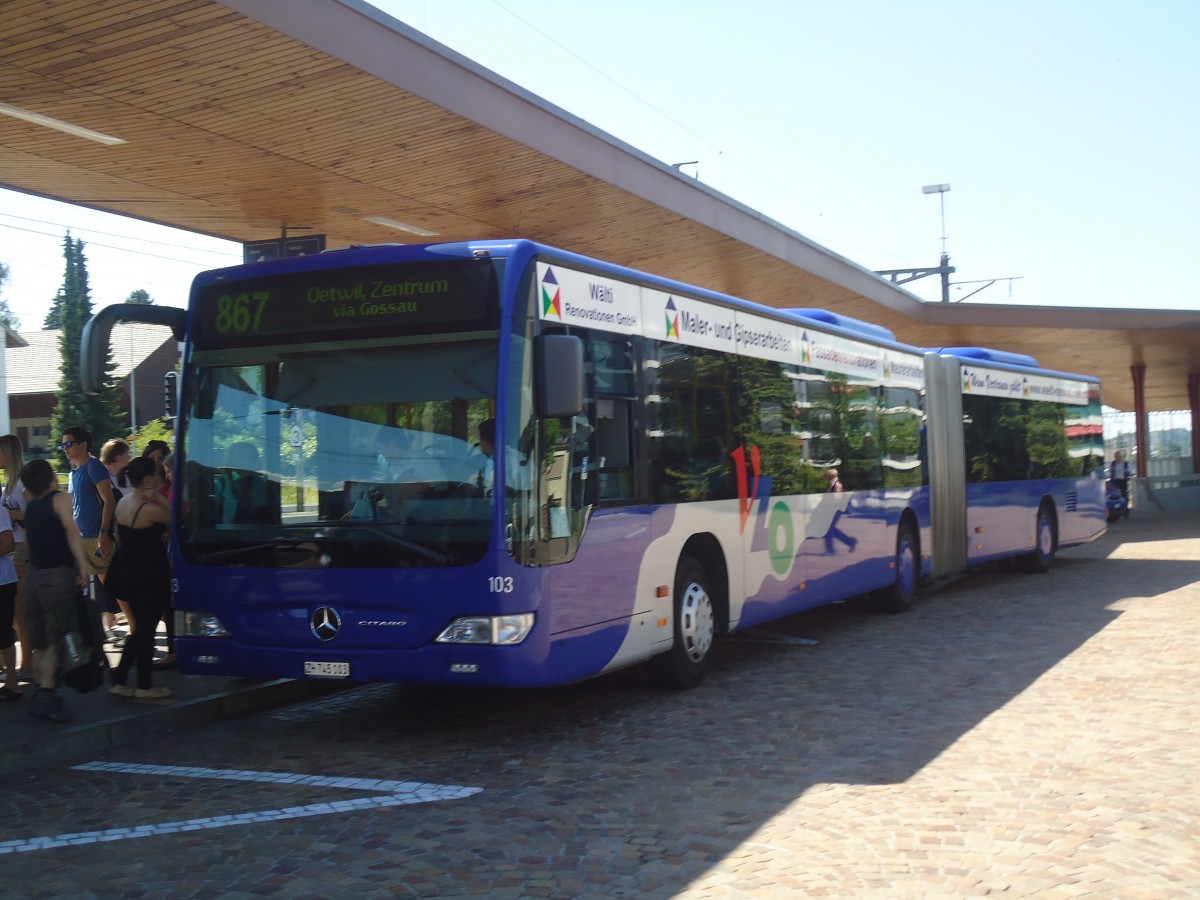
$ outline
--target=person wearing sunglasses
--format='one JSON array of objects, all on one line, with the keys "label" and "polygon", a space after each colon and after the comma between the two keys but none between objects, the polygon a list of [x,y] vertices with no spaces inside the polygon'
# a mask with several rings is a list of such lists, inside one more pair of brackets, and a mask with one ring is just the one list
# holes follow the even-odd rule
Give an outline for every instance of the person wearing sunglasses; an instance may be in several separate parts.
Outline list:
[{"label": "person wearing sunglasses", "polygon": [[[116,502],[108,470],[98,458],[91,454],[92,436],[84,426],[71,426],[63,430],[60,447],[72,467],[69,478],[73,518],[83,540],[91,581],[102,583],[114,548],[110,532],[114,521]],[[100,612],[105,632],[111,632],[115,623],[115,613],[106,609]],[[91,592],[94,600],[96,595],[93,583]]]}]

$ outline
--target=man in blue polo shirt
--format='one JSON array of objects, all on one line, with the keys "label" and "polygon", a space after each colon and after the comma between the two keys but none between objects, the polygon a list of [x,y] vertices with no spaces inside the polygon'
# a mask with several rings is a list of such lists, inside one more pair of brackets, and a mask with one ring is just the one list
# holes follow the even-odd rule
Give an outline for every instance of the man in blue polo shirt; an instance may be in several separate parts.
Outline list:
[{"label": "man in blue polo shirt", "polygon": [[[83,540],[90,576],[102,583],[114,548],[111,532],[114,521],[116,502],[108,470],[100,460],[91,454],[92,436],[83,426],[72,426],[63,430],[60,447],[72,467],[69,478],[73,518]],[[102,619],[105,630],[110,632],[115,622],[114,611],[102,609]]]}]

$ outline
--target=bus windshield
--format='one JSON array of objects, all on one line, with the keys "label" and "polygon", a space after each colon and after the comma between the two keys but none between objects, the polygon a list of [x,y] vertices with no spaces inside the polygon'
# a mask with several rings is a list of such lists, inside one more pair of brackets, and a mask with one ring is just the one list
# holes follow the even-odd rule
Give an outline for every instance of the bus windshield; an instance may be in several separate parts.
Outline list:
[{"label": "bus windshield", "polygon": [[267,345],[195,351],[189,362],[189,388],[180,440],[183,469],[176,473],[180,543],[185,557],[197,564],[269,567],[444,567],[470,564],[481,557],[489,540],[493,505],[488,460],[476,444],[479,424],[494,414],[498,349],[494,332]]}]

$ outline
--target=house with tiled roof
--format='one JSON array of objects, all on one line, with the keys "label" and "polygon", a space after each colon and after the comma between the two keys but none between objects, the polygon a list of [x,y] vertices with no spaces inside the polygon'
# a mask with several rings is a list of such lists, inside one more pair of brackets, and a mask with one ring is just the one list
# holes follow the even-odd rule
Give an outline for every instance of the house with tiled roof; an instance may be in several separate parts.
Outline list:
[{"label": "house with tiled roof", "polygon": [[[8,372],[7,359],[8,355],[13,349],[26,347],[27,344],[19,333],[15,331],[5,323],[0,322],[0,329],[3,339],[0,343],[0,391],[8,392]],[[0,434],[10,433],[11,429],[7,409],[0,405]]]},{"label": "house with tiled roof", "polygon": [[[49,453],[53,443],[50,426],[62,377],[59,329],[13,333],[25,346],[16,346],[10,338],[5,355],[9,426],[5,431],[17,434],[26,450],[35,456]],[[111,357],[115,367],[113,375],[121,390],[123,407],[128,410],[135,404],[133,420],[139,425],[165,415],[164,374],[175,369],[180,358],[179,346],[167,328],[155,325],[121,323],[114,326],[111,337]],[[96,435],[97,442],[121,435]]]}]

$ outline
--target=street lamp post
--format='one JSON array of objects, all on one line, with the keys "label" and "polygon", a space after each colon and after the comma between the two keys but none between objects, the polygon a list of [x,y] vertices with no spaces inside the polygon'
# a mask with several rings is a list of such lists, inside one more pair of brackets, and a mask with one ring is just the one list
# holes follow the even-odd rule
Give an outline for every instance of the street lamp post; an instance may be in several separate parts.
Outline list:
[{"label": "street lamp post", "polygon": [[946,249],[946,239],[944,196],[950,189],[950,185],[946,183],[923,186],[922,190],[924,194],[938,193],[939,197],[941,217],[942,234],[941,239],[942,249],[939,266],[942,286],[942,302],[949,302],[949,275],[952,270],[949,266],[949,259]]},{"label": "street lamp post", "polygon": [[949,275],[957,271],[949,263],[949,257],[946,251],[946,243],[944,205],[944,194],[950,190],[949,183],[923,186],[923,193],[928,194],[936,193],[941,195],[942,238],[942,250],[939,266],[934,267],[876,270],[876,274],[888,277],[893,284],[903,284],[934,274],[940,275],[942,287],[942,302],[949,303]]},{"label": "street lamp post", "polygon": [[136,359],[134,343],[134,327],[131,322],[128,326],[130,334],[130,362],[129,387],[130,419],[132,450],[136,453],[138,433],[137,424],[136,379]]}]

